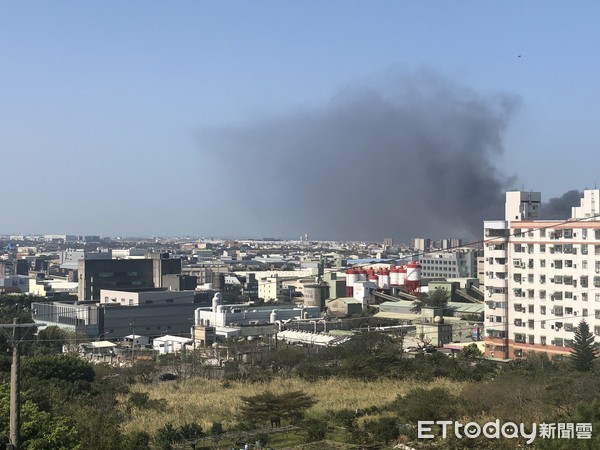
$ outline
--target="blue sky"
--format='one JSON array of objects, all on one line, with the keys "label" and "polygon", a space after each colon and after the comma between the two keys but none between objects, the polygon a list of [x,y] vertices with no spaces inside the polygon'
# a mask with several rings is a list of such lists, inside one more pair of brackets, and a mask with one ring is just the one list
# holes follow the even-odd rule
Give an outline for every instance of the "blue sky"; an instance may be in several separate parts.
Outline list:
[{"label": "blue sky", "polygon": [[489,99],[502,94],[519,100],[502,134],[504,152],[494,157],[493,164],[518,187],[541,191],[544,199],[595,185],[599,147],[600,59],[596,56],[600,33],[597,23],[600,7],[597,2],[508,1],[496,2],[320,1],[130,2],[0,2],[0,164],[5,205],[0,219],[0,233],[69,233],[110,235],[297,236],[305,231],[318,238],[320,231],[277,216],[276,209],[259,218],[227,209],[226,204],[269,200],[269,196],[252,190],[252,177],[261,176],[260,167],[251,167],[242,183],[235,159],[215,158],[220,145],[206,146],[201,137],[206,130],[240,129],[258,121],[277,123],[278,118],[323,109],[341,92],[401,74],[428,71]]}]

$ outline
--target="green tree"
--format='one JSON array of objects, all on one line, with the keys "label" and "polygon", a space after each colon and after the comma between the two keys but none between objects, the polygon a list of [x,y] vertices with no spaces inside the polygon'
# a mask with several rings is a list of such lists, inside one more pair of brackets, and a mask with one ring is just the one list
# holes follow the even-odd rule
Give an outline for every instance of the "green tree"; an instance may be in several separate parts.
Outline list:
[{"label": "green tree", "polygon": [[169,450],[173,448],[173,446],[186,441],[194,441],[204,436],[204,433],[201,426],[195,423],[186,423],[178,427],[175,426],[169,422],[157,430],[155,436],[155,442],[162,450]]},{"label": "green tree", "polygon": [[129,450],[151,450],[149,445],[150,441],[150,436],[147,432],[143,431],[139,431],[124,435],[122,439],[122,448]]},{"label": "green tree", "polygon": [[446,309],[449,298],[449,294],[447,290],[443,288],[439,288],[428,293],[424,293],[420,295],[419,299],[414,301],[411,310],[416,313],[420,313],[423,307],[438,308]]},{"label": "green tree", "polygon": [[272,425],[279,425],[282,419],[295,423],[302,419],[305,410],[311,407],[317,402],[313,397],[308,395],[301,391],[294,391],[277,394],[266,390],[265,392],[248,397],[244,396],[240,397],[242,401],[242,405],[240,409],[240,414],[244,419],[257,422],[263,422],[270,421]]},{"label": "green tree", "polygon": [[366,421],[364,427],[365,431],[371,435],[375,441],[383,441],[386,445],[390,442],[398,438],[400,433],[398,417],[379,417],[381,418]]},{"label": "green tree", "polygon": [[307,443],[311,442],[320,441],[326,438],[327,431],[328,425],[327,420],[315,418],[306,419],[303,423],[303,429],[307,432],[306,441]]},{"label": "green tree", "polygon": [[39,330],[35,345],[39,353],[54,354],[62,352],[62,346],[68,342],[70,337],[70,333],[56,326],[50,326],[40,331]]},{"label": "green tree", "polygon": [[[77,431],[73,426],[73,422],[67,417],[43,411],[32,401],[28,397],[28,393],[24,392],[22,396],[21,409],[21,425],[20,429],[21,447],[26,448],[43,450],[66,449],[80,450],[80,446]],[[0,443],[3,447],[8,441],[9,431],[9,407],[10,391],[8,385],[0,385]]]},{"label": "green tree", "polygon": [[92,365],[88,362],[74,355],[40,355],[23,359],[22,368],[22,373],[24,377],[36,377],[42,379],[58,379],[72,382],[79,381],[86,381],[90,382],[94,380],[95,374]]},{"label": "green tree", "polygon": [[582,320],[575,330],[575,334],[572,348],[570,358],[573,367],[577,370],[583,372],[590,371],[593,361],[596,356],[596,351],[594,347],[594,336],[590,331],[589,326],[585,320]]}]

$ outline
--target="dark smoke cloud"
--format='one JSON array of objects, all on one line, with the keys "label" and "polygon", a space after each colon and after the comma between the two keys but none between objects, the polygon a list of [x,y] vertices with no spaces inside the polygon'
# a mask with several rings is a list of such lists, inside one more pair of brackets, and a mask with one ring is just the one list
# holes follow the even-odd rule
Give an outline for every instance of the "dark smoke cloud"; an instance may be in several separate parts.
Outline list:
[{"label": "dark smoke cloud", "polygon": [[560,219],[565,220],[572,217],[572,207],[580,205],[580,200],[583,196],[583,193],[577,190],[571,190],[561,195],[563,196],[550,199],[547,203],[543,203],[541,212],[542,218],[550,220],[555,219]]},{"label": "dark smoke cloud", "polygon": [[483,95],[436,74],[422,72],[417,74],[389,77],[384,81],[361,87],[347,87],[322,108],[294,112],[280,117],[259,120],[243,125],[204,130],[201,136],[202,150],[215,167],[225,171],[222,192],[229,208],[238,208],[240,223],[247,235],[295,237],[305,232],[318,239],[379,240],[389,236],[407,241],[414,236],[479,238],[482,234],[482,220],[503,219],[504,193],[513,181],[497,171],[495,161],[503,152],[503,133],[519,101],[511,95]]}]

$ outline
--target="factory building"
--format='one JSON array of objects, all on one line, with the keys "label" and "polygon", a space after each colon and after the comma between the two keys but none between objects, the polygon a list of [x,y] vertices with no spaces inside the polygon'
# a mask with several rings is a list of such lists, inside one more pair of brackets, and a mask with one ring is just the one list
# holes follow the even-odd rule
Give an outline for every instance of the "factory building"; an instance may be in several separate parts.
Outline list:
[{"label": "factory building", "polygon": [[214,327],[216,335],[220,339],[237,336],[254,336],[274,334],[285,322],[300,320],[320,319],[321,308],[317,306],[304,306],[300,307],[288,306],[265,306],[259,307],[247,304],[222,305],[221,293],[216,293],[213,299],[212,308],[196,308],[194,319],[195,327]]},{"label": "factory building", "polygon": [[473,278],[477,276],[477,251],[473,249],[457,249],[450,251],[438,251],[419,255],[418,260],[422,267],[422,277],[427,278]]},{"label": "factory building", "polygon": [[370,303],[370,298],[374,291],[392,291],[399,290],[411,294],[420,292],[422,267],[420,263],[416,261],[411,261],[405,266],[399,266],[391,265],[389,269],[381,268],[376,271],[374,268],[365,269],[361,267],[348,269],[346,273],[346,297],[352,297],[362,301],[364,306]]},{"label": "factory building", "polygon": [[78,259],[78,299],[82,301],[86,300],[99,301],[101,289],[137,289],[158,288],[162,287],[162,276],[173,274],[181,274],[181,259],[171,258],[169,254],[157,254],[152,255],[152,259]]},{"label": "factory building", "polygon": [[571,220],[540,220],[541,193],[527,192],[506,192],[505,220],[484,222],[484,254],[486,355],[504,360],[525,357],[532,352],[544,352],[551,356],[569,354],[574,337],[574,330],[582,319],[586,320],[596,338],[596,343],[600,341],[600,254],[600,190],[585,190],[579,206],[573,207]]},{"label": "factory building", "polygon": [[110,340],[121,339],[132,334],[154,337],[165,333],[190,335],[190,330],[197,305],[193,292],[179,292],[162,289],[144,289],[140,290],[101,290],[102,302],[68,302],[32,303],[32,319],[42,326],[55,326],[86,335],[91,338],[103,337]]}]

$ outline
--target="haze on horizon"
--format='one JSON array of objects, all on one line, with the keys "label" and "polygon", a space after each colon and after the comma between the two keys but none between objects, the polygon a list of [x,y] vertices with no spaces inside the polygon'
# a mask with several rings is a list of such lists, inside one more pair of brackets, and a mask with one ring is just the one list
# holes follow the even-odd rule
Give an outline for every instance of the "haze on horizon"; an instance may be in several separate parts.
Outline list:
[{"label": "haze on horizon", "polygon": [[469,1],[432,5],[383,1],[375,7],[358,2],[246,3],[209,4],[183,1],[174,6],[152,1],[142,4],[78,4],[63,2],[2,3],[0,11],[5,23],[0,32],[3,62],[0,68],[0,145],[4,207],[0,221],[0,232],[165,236],[266,237],[295,238],[307,232],[315,239],[374,240],[390,237],[406,241],[415,236],[479,238],[482,220],[501,218],[504,190],[522,188],[541,192],[545,200],[557,197],[542,210],[545,218],[564,218],[581,190],[596,183],[596,150],[600,135],[594,121],[600,97],[597,81],[600,63],[592,57],[600,32],[594,21],[600,6],[591,1],[578,3],[577,8],[557,2],[483,4]]}]

